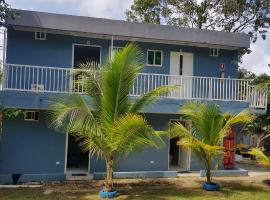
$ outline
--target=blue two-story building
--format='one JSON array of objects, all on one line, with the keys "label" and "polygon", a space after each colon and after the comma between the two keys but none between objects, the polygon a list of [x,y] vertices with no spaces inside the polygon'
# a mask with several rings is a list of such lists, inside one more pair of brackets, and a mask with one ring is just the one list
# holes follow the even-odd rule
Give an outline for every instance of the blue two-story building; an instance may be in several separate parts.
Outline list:
[{"label": "blue two-story building", "polygon": [[[178,89],[165,96],[159,97],[158,101],[144,110],[144,114],[151,125],[157,130],[167,130],[171,121],[183,121],[179,109],[188,100],[198,100],[218,104],[222,110],[235,113],[249,107],[255,112],[264,113],[267,105],[266,92],[250,86],[250,81],[237,79],[238,51],[244,48],[248,48],[250,44],[249,36],[244,34],[182,28],[169,26],[136,23],[114,20],[38,12],[20,10],[16,10],[20,15],[14,20],[7,20],[8,25],[5,35],[5,49],[2,88],[0,95],[2,106],[6,108],[15,108],[23,110],[24,114],[14,119],[4,118],[0,143],[0,182],[11,182],[11,174],[19,175],[21,181],[58,180],[65,180],[68,174],[89,174],[105,171],[105,166],[103,161],[80,151],[76,141],[70,136],[55,132],[47,127],[44,118],[52,97],[58,95],[78,92],[83,93],[84,87],[74,87],[76,65],[86,60],[90,61],[98,67],[129,42],[136,42],[145,54],[145,66],[135,82],[130,94],[134,98],[156,87],[163,85],[179,85]],[[177,146],[175,139],[165,138],[166,146],[160,150],[150,148],[141,153],[137,153],[119,161],[115,167],[115,171],[127,172],[142,171],[147,172],[160,171],[164,172],[172,170],[180,171],[199,170],[201,165],[192,155],[190,151]]]}]

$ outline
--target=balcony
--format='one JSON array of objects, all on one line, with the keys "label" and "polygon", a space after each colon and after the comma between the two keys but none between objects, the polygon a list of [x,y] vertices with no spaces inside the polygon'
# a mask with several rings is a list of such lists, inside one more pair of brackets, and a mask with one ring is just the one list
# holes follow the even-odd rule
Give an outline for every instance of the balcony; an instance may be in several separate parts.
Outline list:
[{"label": "balcony", "polygon": [[[177,89],[165,95],[160,96],[160,98],[167,98],[191,100],[208,100],[229,101],[248,102],[251,108],[266,110],[267,104],[267,91],[263,89],[259,89],[251,85],[251,80],[238,79],[191,76],[184,76],[161,74],[139,73],[131,89],[130,94],[132,96],[139,96],[160,86],[175,85],[179,86]],[[76,80],[83,77],[78,76],[78,69],[48,67],[11,64],[4,65],[3,90],[27,91],[49,93],[84,93],[85,89],[83,85],[78,85]],[[94,74],[98,74],[98,71],[93,71]]]}]

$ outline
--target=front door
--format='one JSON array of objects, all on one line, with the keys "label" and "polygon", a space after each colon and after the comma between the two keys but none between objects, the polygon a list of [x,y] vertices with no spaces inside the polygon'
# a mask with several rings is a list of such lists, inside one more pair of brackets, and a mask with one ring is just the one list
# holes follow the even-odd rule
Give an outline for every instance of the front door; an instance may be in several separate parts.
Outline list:
[{"label": "front door", "polygon": [[172,86],[173,85],[178,85],[179,89],[175,90],[170,94],[174,97],[177,97],[190,99],[192,96],[192,83],[193,81],[191,76],[193,76],[193,53],[179,52],[171,52],[170,55],[170,75],[174,75],[170,78]]},{"label": "front door", "polygon": [[[171,138],[170,140],[169,159],[169,166],[170,170],[185,171],[191,170],[190,169],[190,165],[191,153],[190,149],[187,149],[183,147],[178,145],[177,142],[178,142],[180,138]],[[170,125],[174,123],[180,123],[186,127],[187,128],[189,128],[187,121],[183,120],[170,120]]]},{"label": "front door", "polygon": [[67,167],[67,172],[76,174],[77,173],[86,173],[88,172],[89,164],[89,152],[83,152],[79,144],[79,140],[72,135],[73,134],[68,134],[68,139],[67,164],[66,169]]}]

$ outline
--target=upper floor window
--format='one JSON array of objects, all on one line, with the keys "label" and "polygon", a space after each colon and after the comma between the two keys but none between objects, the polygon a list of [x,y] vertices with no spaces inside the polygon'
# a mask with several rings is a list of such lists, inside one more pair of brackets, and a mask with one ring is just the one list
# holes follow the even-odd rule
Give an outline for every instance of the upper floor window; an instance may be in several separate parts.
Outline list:
[{"label": "upper floor window", "polygon": [[35,40],[46,40],[46,33],[44,32],[35,32]]},{"label": "upper floor window", "polygon": [[112,59],[116,53],[123,49],[123,47],[119,47],[113,46],[113,48],[112,50],[110,45],[109,50],[109,58],[111,58]]},{"label": "upper floor window", "polygon": [[217,48],[210,48],[210,56],[214,57],[218,57],[219,55],[219,49]]},{"label": "upper floor window", "polygon": [[156,66],[162,66],[162,58],[163,54],[161,50],[147,50],[147,65]]},{"label": "upper floor window", "polygon": [[25,111],[24,114],[24,120],[27,121],[39,121],[39,113],[40,115],[39,111]]}]

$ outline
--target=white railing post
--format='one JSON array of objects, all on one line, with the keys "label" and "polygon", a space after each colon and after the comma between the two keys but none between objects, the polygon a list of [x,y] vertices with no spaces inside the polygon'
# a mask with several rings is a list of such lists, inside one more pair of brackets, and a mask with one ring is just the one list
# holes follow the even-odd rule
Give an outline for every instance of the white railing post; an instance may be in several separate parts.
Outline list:
[{"label": "white railing post", "polygon": [[245,91],[246,95],[246,101],[249,102],[250,97],[249,96],[249,92],[250,86],[249,85],[249,81],[246,81],[246,93]]},{"label": "white railing post", "polygon": [[209,81],[209,96],[208,94],[210,101],[212,98],[212,82],[213,78],[211,77]]},{"label": "white railing post", "polygon": [[69,93],[72,93],[74,88],[73,87],[74,72],[74,71],[72,68],[69,72]]}]

